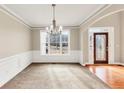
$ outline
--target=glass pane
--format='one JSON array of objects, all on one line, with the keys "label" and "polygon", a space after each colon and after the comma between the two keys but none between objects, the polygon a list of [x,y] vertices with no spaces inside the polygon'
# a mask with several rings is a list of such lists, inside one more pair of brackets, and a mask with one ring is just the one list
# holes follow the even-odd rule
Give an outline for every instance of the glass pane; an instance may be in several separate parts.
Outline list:
[{"label": "glass pane", "polygon": [[105,35],[96,35],[96,60],[106,60],[106,39]]},{"label": "glass pane", "polygon": [[68,43],[62,43],[62,54],[67,54],[68,52]]},{"label": "glass pane", "polygon": [[60,54],[60,34],[54,34],[56,35],[51,34],[50,37],[50,54]]},{"label": "glass pane", "polygon": [[60,43],[60,34],[54,34],[56,35],[52,34],[50,36],[50,43]]},{"label": "glass pane", "polygon": [[50,54],[60,54],[60,43],[50,43]]},{"label": "glass pane", "polygon": [[68,43],[68,32],[66,31],[64,32],[62,32],[62,43]]},{"label": "glass pane", "polygon": [[49,34],[46,32],[41,32],[41,53],[44,54],[62,54],[60,53],[64,54],[67,54],[68,52],[68,38],[69,32],[67,31],[63,31],[62,34]]}]

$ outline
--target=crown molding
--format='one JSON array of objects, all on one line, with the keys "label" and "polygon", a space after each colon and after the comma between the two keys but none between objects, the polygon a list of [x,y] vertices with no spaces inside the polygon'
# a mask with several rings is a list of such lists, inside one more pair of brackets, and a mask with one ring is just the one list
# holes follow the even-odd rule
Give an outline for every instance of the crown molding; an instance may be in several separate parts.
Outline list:
[{"label": "crown molding", "polygon": [[31,26],[28,24],[30,23],[28,23],[22,18],[16,14],[4,5],[2,4],[0,4],[0,11],[4,12],[6,14],[14,19],[22,24],[30,29],[31,29]]},{"label": "crown molding", "polygon": [[[64,29],[79,29],[81,27],[77,26],[63,26]],[[31,27],[32,30],[45,30],[46,27]]]},{"label": "crown molding", "polygon": [[[4,12],[5,13],[13,18],[17,21],[29,28],[31,30],[38,29],[43,30],[46,28],[44,27],[34,27],[32,26],[22,18],[8,8],[3,4],[1,4],[0,7],[0,11]],[[95,16],[112,5],[108,4],[107,4],[105,5],[99,9],[89,16],[84,20],[83,21],[79,26],[64,26],[64,29],[69,29],[67,28],[72,29],[76,29],[81,27],[81,25],[85,24],[87,22]]]},{"label": "crown molding", "polygon": [[[43,30],[47,27],[41,27],[43,26],[39,27],[34,27],[32,26],[22,18],[15,13],[5,6],[6,5],[1,4],[0,6],[0,10],[13,18],[17,21],[26,26],[31,30],[37,30],[35,29]],[[81,27],[78,26],[63,26],[65,30],[66,29],[76,29]]]},{"label": "crown molding", "polygon": [[84,24],[89,21],[94,17],[103,11],[111,6],[113,4],[107,4],[105,5],[99,9],[89,16],[79,25],[80,27]]}]

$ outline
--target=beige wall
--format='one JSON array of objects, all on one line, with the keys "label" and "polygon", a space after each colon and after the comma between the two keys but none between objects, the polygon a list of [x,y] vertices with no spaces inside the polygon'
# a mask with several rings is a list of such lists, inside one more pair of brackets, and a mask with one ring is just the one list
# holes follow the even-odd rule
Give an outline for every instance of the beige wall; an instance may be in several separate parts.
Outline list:
[{"label": "beige wall", "polygon": [[40,30],[32,30],[32,49],[35,50],[40,50]]},{"label": "beige wall", "polygon": [[93,26],[114,26],[115,30],[115,62],[124,62],[124,48],[123,50],[124,44],[123,37],[124,35],[124,30],[123,32],[124,28],[123,29],[124,25],[123,27],[124,22],[123,24],[124,20],[124,17],[122,13],[119,13],[119,12],[124,10],[124,5],[110,5],[112,6],[108,7],[98,14],[90,19],[90,20],[81,25],[81,26],[80,30],[82,34],[81,35],[82,39],[80,40],[82,41],[81,44],[83,46],[82,50],[83,54],[83,58],[82,56],[83,61],[82,64],[86,62],[88,62],[88,51],[87,47],[88,47],[87,41],[88,43],[88,36],[87,38],[88,31],[87,33],[88,29],[89,28]]},{"label": "beige wall", "polygon": [[83,54],[81,58],[83,59],[83,63],[89,62],[88,61],[88,30],[84,31],[84,29],[81,34],[83,35],[81,35],[82,39],[81,42],[82,40],[81,45],[82,43],[82,49],[81,47],[82,51],[82,55]]},{"label": "beige wall", "polygon": [[[70,49],[73,50],[80,50],[80,46],[79,45],[80,41],[79,36],[80,38],[79,29],[73,29],[69,32],[71,32],[70,37]],[[33,50],[40,50],[40,30],[38,29],[34,30],[32,30],[32,38],[33,44],[32,47],[33,45]]]},{"label": "beige wall", "polygon": [[[120,59],[120,46],[121,48],[120,41],[120,13],[116,13],[118,14],[114,14],[106,17],[98,21],[90,26],[89,28],[92,27],[110,27],[108,26],[113,27],[114,27],[114,37],[115,45],[114,48],[115,46],[114,52],[115,50],[115,59],[113,59],[117,62],[118,62],[122,61]],[[88,29],[87,31],[83,31],[83,49],[84,47],[83,51],[84,57],[83,56],[84,62],[88,62],[88,42],[87,44],[88,40]]]},{"label": "beige wall", "polygon": [[120,13],[115,13],[117,14],[113,14],[104,18],[101,20],[93,24],[92,27],[106,27],[111,26],[109,27],[114,27],[114,38],[115,44],[114,46],[115,50],[114,48],[115,56],[115,60],[116,62],[120,62],[121,61],[120,58],[120,46],[121,48],[120,41]]},{"label": "beige wall", "polygon": [[0,12],[0,58],[8,57],[9,56],[19,53],[25,52],[31,50],[31,32],[27,27],[22,24],[18,22],[13,18],[6,14],[1,11]]},{"label": "beige wall", "polygon": [[70,46],[71,50],[80,50],[80,43],[79,45],[80,41],[80,36],[79,29],[72,29],[70,35]]}]

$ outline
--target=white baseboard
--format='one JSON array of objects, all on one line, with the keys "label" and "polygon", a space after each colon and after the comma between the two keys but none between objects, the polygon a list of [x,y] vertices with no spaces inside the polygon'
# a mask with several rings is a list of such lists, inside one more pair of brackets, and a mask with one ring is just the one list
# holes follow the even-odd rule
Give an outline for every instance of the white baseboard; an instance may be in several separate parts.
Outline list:
[{"label": "white baseboard", "polygon": [[80,63],[81,66],[86,66],[86,64],[84,64]]},{"label": "white baseboard", "polygon": [[124,63],[122,62],[113,62],[115,63],[111,63],[114,64],[120,65],[124,66]]},{"label": "white baseboard", "polygon": [[70,51],[70,55],[42,55],[41,56],[40,51],[38,51],[34,50],[33,53],[33,63],[47,63],[51,62],[64,63],[79,63],[80,61],[80,51],[76,50]]},{"label": "white baseboard", "polygon": [[15,55],[1,59],[0,60],[0,88],[2,86],[14,77],[20,72],[24,69],[29,65],[32,63],[32,51],[27,51],[29,52],[26,52]]}]

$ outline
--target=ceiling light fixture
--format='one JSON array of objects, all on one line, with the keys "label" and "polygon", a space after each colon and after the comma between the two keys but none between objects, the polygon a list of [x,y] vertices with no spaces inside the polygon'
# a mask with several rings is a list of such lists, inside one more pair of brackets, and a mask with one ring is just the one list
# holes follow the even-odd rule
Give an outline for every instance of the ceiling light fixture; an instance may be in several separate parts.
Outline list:
[{"label": "ceiling light fixture", "polygon": [[61,33],[63,29],[63,27],[61,26],[57,26],[55,16],[55,8],[56,4],[52,4],[53,12],[53,16],[52,25],[51,25],[48,27],[46,27],[47,32],[51,34],[61,34]]}]

